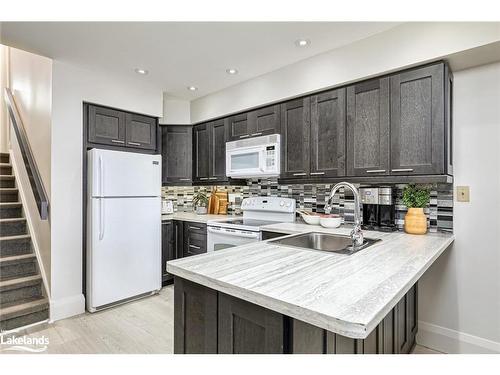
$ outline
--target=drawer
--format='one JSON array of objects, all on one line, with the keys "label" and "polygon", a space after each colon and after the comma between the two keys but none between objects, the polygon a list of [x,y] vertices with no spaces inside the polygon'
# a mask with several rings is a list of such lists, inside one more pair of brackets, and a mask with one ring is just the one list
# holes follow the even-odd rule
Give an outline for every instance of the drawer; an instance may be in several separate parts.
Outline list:
[{"label": "drawer", "polygon": [[187,232],[191,233],[191,232],[200,234],[202,233],[206,235],[206,231],[207,227],[206,224],[202,223],[190,222],[185,222],[184,225],[184,230]]}]

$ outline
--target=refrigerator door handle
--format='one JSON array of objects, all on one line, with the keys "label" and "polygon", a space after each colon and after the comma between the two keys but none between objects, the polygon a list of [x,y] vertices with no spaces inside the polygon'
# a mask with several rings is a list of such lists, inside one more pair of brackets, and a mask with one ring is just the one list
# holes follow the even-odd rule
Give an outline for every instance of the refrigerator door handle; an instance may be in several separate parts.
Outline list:
[{"label": "refrigerator door handle", "polygon": [[104,167],[102,159],[102,156],[99,156],[99,196],[104,196],[103,190],[104,184]]},{"label": "refrigerator door handle", "polygon": [[104,224],[104,199],[99,199],[99,240],[103,240],[104,236],[105,225]]}]

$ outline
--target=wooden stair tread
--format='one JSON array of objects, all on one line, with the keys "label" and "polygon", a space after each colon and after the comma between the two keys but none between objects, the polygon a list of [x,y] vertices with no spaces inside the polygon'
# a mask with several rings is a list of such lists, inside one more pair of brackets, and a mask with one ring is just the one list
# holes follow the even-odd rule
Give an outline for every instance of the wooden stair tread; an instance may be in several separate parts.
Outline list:
[{"label": "wooden stair tread", "polygon": [[0,175],[0,179],[15,179],[15,176],[13,175]]},{"label": "wooden stair tread", "polygon": [[22,203],[18,201],[19,202],[0,202],[0,208],[15,207],[22,207]]},{"label": "wooden stair tread", "polygon": [[4,280],[6,281],[0,281],[0,291],[5,291],[9,290],[16,289],[27,286],[35,285],[42,282],[42,278],[40,274],[30,276]]},{"label": "wooden stair tread", "polygon": [[30,253],[26,254],[16,255],[4,257],[0,257],[0,266],[8,263],[12,263],[29,259],[35,259],[36,257],[34,253]]},{"label": "wooden stair tread", "polygon": [[30,234],[22,234],[24,235],[20,235],[8,236],[0,237],[0,241],[4,241],[20,239],[27,239],[31,237]]},{"label": "wooden stair tread", "polygon": [[0,188],[0,192],[17,192],[18,190],[19,189],[15,187],[13,188]]},{"label": "wooden stair tread", "polygon": [[49,305],[47,298],[43,297],[34,297],[6,304],[2,304],[2,306],[0,309],[0,321],[2,321],[21,316],[48,309]]},{"label": "wooden stair tread", "polygon": [[3,224],[7,223],[19,221],[26,221],[26,218],[22,217],[17,217],[19,218],[8,218],[0,219],[0,224],[5,223]]}]

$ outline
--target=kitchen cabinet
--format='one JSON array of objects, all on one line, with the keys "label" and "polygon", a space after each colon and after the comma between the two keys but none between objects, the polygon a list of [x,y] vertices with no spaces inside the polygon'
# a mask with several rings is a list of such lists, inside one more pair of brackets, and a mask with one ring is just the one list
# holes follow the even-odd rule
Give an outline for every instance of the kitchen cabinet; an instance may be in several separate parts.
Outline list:
[{"label": "kitchen cabinet", "polygon": [[280,105],[273,105],[267,107],[261,108],[248,112],[232,116],[227,119],[228,129],[228,141],[237,140],[252,137],[280,133]]},{"label": "kitchen cabinet", "polygon": [[311,116],[310,139],[310,177],[336,177],[345,175],[345,100],[346,92],[345,88],[342,88],[315,95],[311,97]]},{"label": "kitchen cabinet", "polygon": [[391,100],[391,174],[417,175],[436,174],[446,174],[445,168],[445,65],[441,63],[395,74],[390,78],[391,92],[390,96]]},{"label": "kitchen cabinet", "polygon": [[139,150],[150,153],[156,151],[158,148],[157,140],[158,128],[157,118],[137,114],[115,109],[85,103],[86,118],[87,126],[87,139],[90,144],[95,144],[104,145],[122,148],[125,151]]},{"label": "kitchen cabinet", "polygon": [[347,87],[347,176],[365,176],[388,175],[390,167],[390,114],[389,91],[389,78],[374,79]]},{"label": "kitchen cabinet", "polygon": [[209,182],[214,183],[227,182],[225,167],[225,145],[227,137],[227,128],[224,119],[215,121],[195,126],[193,132],[193,166],[194,174],[193,178],[195,182]]},{"label": "kitchen cabinet", "polygon": [[132,113],[127,113],[126,118],[126,146],[136,148],[153,150],[157,150],[157,142],[156,138],[157,134],[157,119]]},{"label": "kitchen cabinet", "polygon": [[88,105],[88,141],[94,143],[117,146],[125,146],[126,115],[124,112],[118,110],[91,105]]},{"label": "kitchen cabinet", "polygon": [[170,281],[173,280],[173,276],[168,273],[167,270],[166,263],[171,260],[176,259],[176,251],[175,232],[174,221],[170,220],[165,220],[167,221],[162,221],[162,257],[161,255],[162,263],[162,285],[164,285]]},{"label": "kitchen cabinet", "polygon": [[162,184],[167,185],[184,185],[192,183],[192,146],[193,142],[192,129],[192,125],[168,125],[161,126],[162,132]]},{"label": "kitchen cabinet", "polygon": [[277,354],[284,353],[284,319],[283,315],[273,311],[225,294],[219,293],[218,304],[218,354]]},{"label": "kitchen cabinet", "polygon": [[207,251],[207,229],[206,224],[191,222],[182,222],[183,227],[182,234],[182,246],[178,247],[178,251],[179,257],[186,257],[199,254],[206,253]]},{"label": "kitchen cabinet", "polygon": [[310,139],[310,98],[308,97],[285,102],[281,106],[281,147],[282,151],[281,160],[281,178],[302,178],[308,176],[310,171],[309,155]]}]

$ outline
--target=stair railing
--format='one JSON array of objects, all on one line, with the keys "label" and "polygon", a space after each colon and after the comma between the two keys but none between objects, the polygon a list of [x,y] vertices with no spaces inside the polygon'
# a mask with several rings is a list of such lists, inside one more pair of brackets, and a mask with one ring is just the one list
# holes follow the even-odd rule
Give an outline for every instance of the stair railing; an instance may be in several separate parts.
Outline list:
[{"label": "stair railing", "polygon": [[47,220],[49,217],[49,201],[37,166],[27,137],[24,125],[22,121],[13,96],[11,91],[9,88],[5,88],[5,99],[14,131],[15,132],[31,187],[38,209],[41,220]]}]

